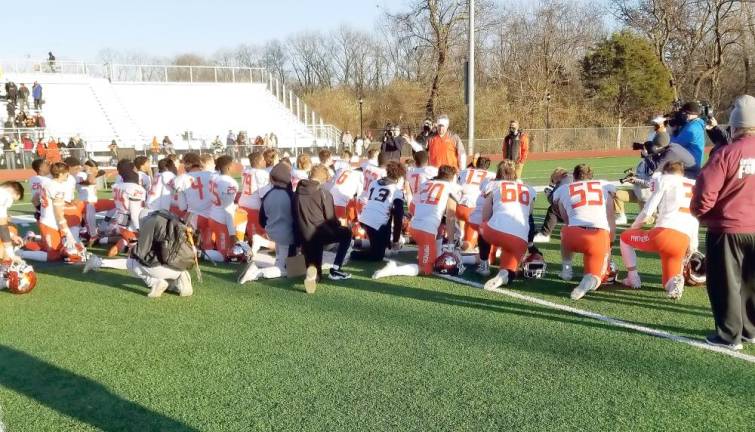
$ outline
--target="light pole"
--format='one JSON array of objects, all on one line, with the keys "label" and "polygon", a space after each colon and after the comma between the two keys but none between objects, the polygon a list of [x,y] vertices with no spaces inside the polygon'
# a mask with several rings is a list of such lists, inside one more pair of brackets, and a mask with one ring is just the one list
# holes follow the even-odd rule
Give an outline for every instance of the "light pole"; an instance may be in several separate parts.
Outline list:
[{"label": "light pole", "polygon": [[549,144],[550,122],[550,109],[551,95],[549,91],[548,91],[546,95],[546,117],[545,121],[546,123],[546,133],[545,148],[545,152],[548,152]]},{"label": "light pole", "polygon": [[363,102],[364,102],[362,97],[360,97],[358,101],[359,105],[359,113],[360,133],[360,138],[364,139],[363,128]]},{"label": "light pole", "polygon": [[468,68],[467,72],[468,88],[467,100],[468,106],[468,154],[474,154],[475,140],[475,4],[474,0],[469,0],[469,36],[468,59]]}]

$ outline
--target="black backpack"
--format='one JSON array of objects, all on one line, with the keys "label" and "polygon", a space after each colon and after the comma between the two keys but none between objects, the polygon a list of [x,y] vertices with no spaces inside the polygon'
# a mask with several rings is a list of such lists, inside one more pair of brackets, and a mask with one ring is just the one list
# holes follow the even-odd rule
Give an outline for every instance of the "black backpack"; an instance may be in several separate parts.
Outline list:
[{"label": "black backpack", "polygon": [[172,213],[161,211],[156,214],[167,219],[166,230],[167,237],[165,241],[159,243],[157,250],[158,259],[162,264],[175,270],[182,271],[190,269],[195,265],[196,259],[196,251],[193,245],[193,239],[189,238],[190,228]]}]

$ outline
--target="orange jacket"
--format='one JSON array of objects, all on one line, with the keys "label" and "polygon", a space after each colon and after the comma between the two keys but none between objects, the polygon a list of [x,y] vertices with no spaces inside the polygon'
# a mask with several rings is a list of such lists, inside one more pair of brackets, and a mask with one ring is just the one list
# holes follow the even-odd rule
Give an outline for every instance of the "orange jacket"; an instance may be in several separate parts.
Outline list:
[{"label": "orange jacket", "polygon": [[464,154],[464,150],[461,141],[457,135],[447,132],[445,136],[435,135],[428,141],[429,165],[436,167],[444,165],[449,165],[460,170],[464,168],[462,165],[466,161],[460,160]]},{"label": "orange jacket", "polygon": [[57,142],[51,140],[48,144],[46,155],[47,160],[51,163],[59,162],[62,160],[59,148]]}]

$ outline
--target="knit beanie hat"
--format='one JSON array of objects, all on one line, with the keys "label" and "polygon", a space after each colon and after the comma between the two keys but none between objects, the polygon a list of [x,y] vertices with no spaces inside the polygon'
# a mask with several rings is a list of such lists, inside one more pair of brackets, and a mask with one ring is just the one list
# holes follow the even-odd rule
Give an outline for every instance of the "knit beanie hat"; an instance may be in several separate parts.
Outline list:
[{"label": "knit beanie hat", "polygon": [[729,123],[732,128],[742,129],[743,128],[755,128],[755,97],[748,95],[743,95],[736,99],[734,103],[733,108],[730,115],[730,119]]},{"label": "knit beanie hat", "polygon": [[281,162],[274,166],[270,173],[271,182],[277,186],[286,187],[291,184],[291,170],[288,164]]}]

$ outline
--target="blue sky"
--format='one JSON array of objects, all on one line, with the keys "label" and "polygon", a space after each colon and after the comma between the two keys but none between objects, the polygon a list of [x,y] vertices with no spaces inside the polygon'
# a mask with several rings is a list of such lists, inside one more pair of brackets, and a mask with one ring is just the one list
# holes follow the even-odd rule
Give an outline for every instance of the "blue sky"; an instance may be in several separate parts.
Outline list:
[{"label": "blue sky", "polygon": [[13,8],[19,15],[3,20],[3,35],[17,35],[9,38],[0,46],[0,58],[45,57],[48,51],[53,51],[59,59],[94,59],[100,49],[111,48],[121,51],[135,51],[161,56],[170,56],[185,52],[192,52],[209,55],[221,48],[234,47],[242,43],[253,44],[307,30],[331,30],[343,22],[371,31],[384,10],[398,11],[405,0],[139,0],[37,0],[19,8]]}]

